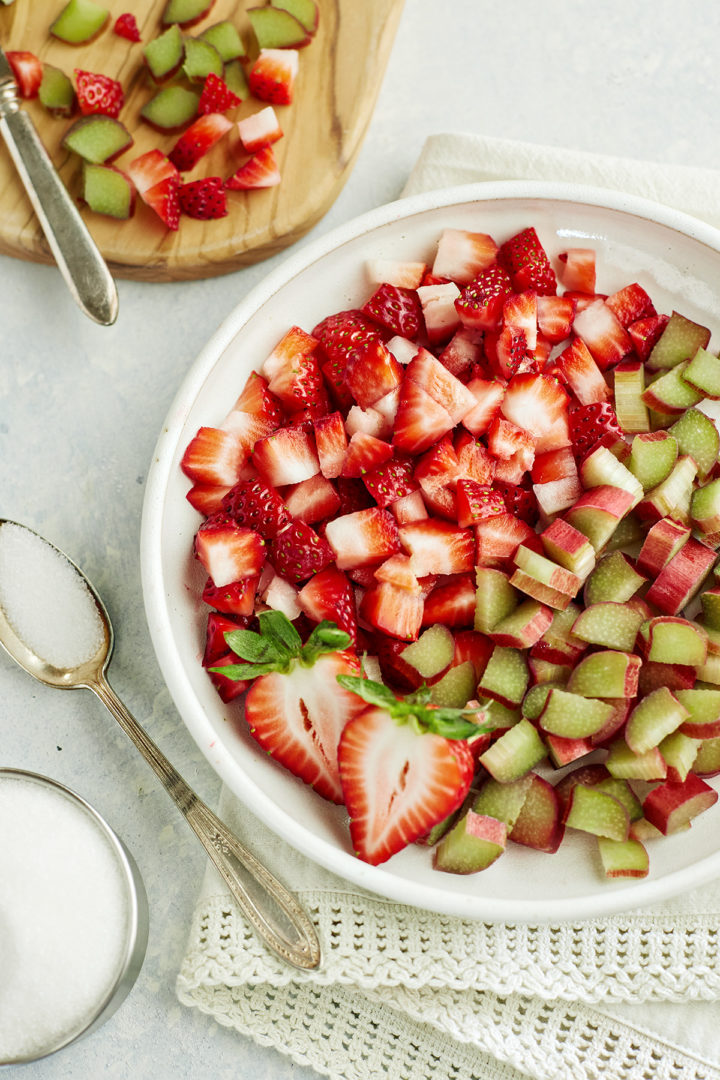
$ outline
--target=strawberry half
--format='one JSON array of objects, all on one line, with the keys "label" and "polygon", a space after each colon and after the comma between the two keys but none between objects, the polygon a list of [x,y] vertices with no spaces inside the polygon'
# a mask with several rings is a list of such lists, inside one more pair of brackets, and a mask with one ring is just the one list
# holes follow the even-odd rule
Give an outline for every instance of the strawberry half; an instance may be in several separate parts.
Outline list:
[{"label": "strawberry half", "polygon": [[77,98],[80,111],[85,115],[98,113],[117,118],[124,104],[124,92],[120,82],[105,75],[90,72],[75,68]]},{"label": "strawberry half", "polygon": [[423,689],[401,701],[383,684],[350,676],[338,679],[341,685],[361,695],[371,705],[346,723],[339,741],[338,760],[344,800],[350,816],[350,832],[355,854],[366,863],[377,865],[426,834],[460,806],[468,791],[474,772],[473,756],[465,739],[481,730],[459,709],[433,709],[427,703],[429,695]]},{"label": "strawberry half", "polygon": [[292,103],[295,82],[299,68],[299,55],[297,50],[288,48],[272,49],[260,49],[260,53],[248,73],[248,83],[250,91],[255,97],[274,105],[287,105]]}]

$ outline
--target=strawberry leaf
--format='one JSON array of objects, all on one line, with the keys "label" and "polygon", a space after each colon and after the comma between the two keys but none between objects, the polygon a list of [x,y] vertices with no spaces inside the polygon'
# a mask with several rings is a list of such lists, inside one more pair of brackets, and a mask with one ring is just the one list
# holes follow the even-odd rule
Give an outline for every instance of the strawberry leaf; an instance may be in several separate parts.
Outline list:
[{"label": "strawberry leaf", "polygon": [[351,636],[346,632],[340,629],[333,621],[323,620],[312,631],[301,651],[301,662],[306,666],[312,666],[320,655],[332,652],[341,651],[349,647],[352,642]]},{"label": "strawberry leaf", "polygon": [[279,648],[274,640],[251,631],[243,629],[228,631],[224,636],[229,648],[242,659],[254,663],[270,663],[287,659],[287,650]]},{"label": "strawberry leaf", "polygon": [[285,614],[275,610],[261,612],[258,618],[261,634],[274,642],[285,647],[293,656],[297,656],[302,646],[302,640],[298,632]]},{"label": "strawberry leaf", "polygon": [[393,692],[383,684],[359,676],[339,675],[336,680],[343,688],[355,693],[368,703],[385,709],[395,715],[394,711],[400,703]]},{"label": "strawberry leaf", "polygon": [[473,715],[477,710],[445,707],[436,709],[431,703],[431,689],[425,685],[403,698],[399,698],[385,685],[363,677],[341,675],[336,677],[340,685],[356,694],[369,704],[386,710],[397,723],[407,723],[416,730],[418,734],[431,733],[450,739],[466,739],[486,729],[466,718]]}]

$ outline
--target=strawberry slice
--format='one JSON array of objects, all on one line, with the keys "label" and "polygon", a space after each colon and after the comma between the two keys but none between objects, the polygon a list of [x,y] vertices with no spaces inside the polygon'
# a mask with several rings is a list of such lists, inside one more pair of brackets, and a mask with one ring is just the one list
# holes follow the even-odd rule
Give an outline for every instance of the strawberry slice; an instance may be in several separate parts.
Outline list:
[{"label": "strawberry slice", "polygon": [[249,154],[254,154],[259,150],[279,140],[284,135],[273,106],[269,105],[264,108],[242,119],[237,122],[238,133],[244,149]]},{"label": "strawberry slice", "polygon": [[332,482],[319,473],[314,476],[295,485],[287,487],[284,492],[285,504],[292,517],[308,524],[316,524],[336,515],[340,511],[341,501]]},{"label": "strawberry slice", "polygon": [[357,638],[357,621],[354,589],[345,573],[330,565],[310,579],[298,593],[298,602],[303,612],[314,622],[319,623],[325,620],[333,622],[350,636],[353,645]]},{"label": "strawberry slice", "polygon": [[378,507],[370,508],[339,516],[326,524],[325,536],[334,554],[336,564],[339,569],[347,570],[359,567],[377,565],[400,550],[400,542],[397,525],[391,513]]},{"label": "strawberry slice", "polygon": [[[354,688],[373,704],[348,722],[343,730],[338,747],[338,759],[344,801],[349,813],[351,838],[356,856],[375,866],[428,833],[432,827],[447,818],[463,801],[469,789],[474,771],[473,757],[465,738],[479,730],[460,710],[434,709],[426,704],[428,695],[421,690],[401,702],[382,684],[351,677],[338,680],[343,687]],[[439,732],[452,731],[454,737],[448,738]]]},{"label": "strawberry slice", "polygon": [[393,449],[390,444],[371,435],[358,431],[353,434],[350,440],[344,462],[342,472],[342,477],[360,477],[380,466],[393,456]]},{"label": "strawberry slice", "polygon": [[420,386],[450,416],[453,426],[461,421],[476,405],[476,400],[472,392],[459,380],[427,349],[421,348],[407,367],[403,387],[408,380]]},{"label": "strawberry slice", "polygon": [[221,113],[216,112],[202,115],[190,125],[179,137],[168,156],[171,162],[177,167],[180,172],[191,171],[209,151],[233,126],[230,120]]},{"label": "strawberry slice", "polygon": [[405,642],[416,641],[421,631],[424,608],[423,592],[418,585],[413,589],[398,586],[389,581],[378,581],[374,587],[368,589],[362,597],[359,608],[361,619],[378,631]]},{"label": "strawberry slice", "polygon": [[341,413],[336,411],[313,419],[313,426],[321,474],[330,480],[341,476],[348,445],[347,435]]},{"label": "strawberry slice", "polygon": [[225,182],[225,187],[229,190],[245,190],[269,188],[278,185],[281,180],[281,176],[272,146],[268,145],[258,150],[231,175]]},{"label": "strawberry slice", "polygon": [[586,308],[576,314],[573,326],[574,331],[585,343],[600,369],[604,371],[622,361],[632,349],[632,340],[608,304],[602,299],[596,299]]},{"label": "strawberry slice", "polygon": [[473,570],[474,566],[475,543],[472,531],[452,523],[431,518],[426,520],[404,524],[399,527],[400,540],[404,549],[411,555],[414,572],[419,577],[431,574],[450,574],[467,573]]},{"label": "strawberry slice", "polygon": [[299,68],[299,55],[296,49],[285,48],[279,49],[261,49],[248,74],[248,83],[250,91],[256,98],[274,105],[288,105],[292,103],[295,83]]},{"label": "strawberry slice", "polygon": [[556,423],[564,417],[567,411],[568,398],[566,393],[555,379],[544,374],[522,373],[513,377],[507,385],[500,407],[503,417],[527,431],[537,439],[548,434]]},{"label": "strawberry slice", "polygon": [[496,242],[490,235],[466,230],[448,228],[443,230],[439,239],[432,269],[432,275],[437,278],[454,281],[460,284],[466,284],[482,271],[494,264],[498,249]]},{"label": "strawberry slice", "polygon": [[306,581],[333,563],[333,552],[326,540],[319,536],[311,526],[294,518],[290,525],[271,542],[270,557],[277,573],[291,582]]},{"label": "strawberry slice", "polygon": [[186,448],[180,463],[182,471],[195,483],[209,484],[230,487],[237,481],[240,472],[248,456],[241,443],[233,433],[222,429],[205,426],[199,429]]},{"label": "strawberry slice", "polygon": [[194,553],[211,578],[214,585],[219,588],[241,579],[258,576],[267,556],[265,543],[261,536],[253,530],[240,526],[228,516],[222,513],[205,520],[194,537]]},{"label": "strawberry slice", "polygon": [[224,186],[220,177],[208,177],[201,179],[179,184],[178,196],[181,213],[197,220],[210,220],[222,218],[228,215],[228,210]]},{"label": "strawberry slice", "polygon": [[564,289],[568,291],[575,291],[588,294],[594,294],[596,286],[596,254],[594,249],[582,248],[572,248],[557,255],[560,265],[560,279]]},{"label": "strawberry slice", "polygon": [[241,99],[230,89],[222,78],[211,71],[206,77],[198,104],[198,112],[202,115],[213,113],[223,113],[241,104]]},{"label": "strawberry slice", "polygon": [[555,273],[534,227],[529,227],[501,244],[496,261],[507,271],[511,279],[513,288],[518,293],[530,288],[540,295],[556,294],[557,288],[557,281]]},{"label": "strawberry slice", "polygon": [[258,440],[255,444],[252,457],[255,466],[264,479],[275,488],[298,483],[318,473],[320,468],[311,427],[307,423],[296,426],[283,428]]},{"label": "strawberry slice", "polygon": [[394,286],[383,282],[361,309],[366,315],[394,334],[413,340],[417,338],[423,326],[422,309],[415,290]]},{"label": "strawberry slice", "polygon": [[569,337],[575,312],[575,302],[568,295],[560,296],[537,296],[537,311],[538,329],[542,336],[552,344],[557,344]]},{"label": "strawberry slice", "polygon": [[124,92],[120,82],[105,75],[90,72],[75,68],[77,100],[81,113],[85,115],[98,113],[117,118],[124,104]]},{"label": "strawberry slice", "polygon": [[476,601],[476,588],[474,575],[461,575],[445,583],[434,587],[425,600],[423,616],[423,626],[439,624],[452,628],[459,627],[472,627],[474,620]]},{"label": "strawberry slice", "polygon": [[477,437],[485,433],[500,409],[501,402],[505,392],[505,383],[497,379],[489,380],[477,377],[468,381],[467,386],[475,398],[477,404],[463,417],[462,424],[472,434]]},{"label": "strawberry slice", "polygon": [[478,565],[500,565],[512,559],[519,545],[526,542],[535,534],[533,528],[524,521],[510,513],[504,515],[496,515],[480,520],[475,526],[476,550],[476,561]]},{"label": "strawberry slice", "polygon": [[20,50],[10,50],[5,54],[10,65],[20,96],[25,99],[31,99],[37,97],[43,77],[43,63],[33,52]]},{"label": "strawberry slice", "polygon": [[393,434],[393,444],[402,451],[412,454],[420,453],[428,448],[441,437],[453,429],[454,421],[448,412],[415,381],[406,377],[400,386],[400,396]]},{"label": "strawberry slice", "polygon": [[555,364],[562,376],[564,382],[568,385],[579,402],[584,405],[610,400],[612,394],[609,386],[588,348],[580,338],[575,338],[556,360]]}]

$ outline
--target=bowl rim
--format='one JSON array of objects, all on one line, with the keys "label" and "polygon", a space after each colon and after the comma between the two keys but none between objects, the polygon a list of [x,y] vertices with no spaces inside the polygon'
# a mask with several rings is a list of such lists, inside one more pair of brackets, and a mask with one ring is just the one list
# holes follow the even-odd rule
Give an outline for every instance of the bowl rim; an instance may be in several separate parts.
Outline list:
[{"label": "bowl rim", "polygon": [[[387,899],[442,914],[489,922],[538,924],[610,915],[669,898],[706,883],[720,875],[720,851],[656,879],[638,879],[637,883],[623,883],[623,889],[602,891],[583,897],[555,897],[552,901],[502,900],[502,911],[497,897],[469,896],[413,881],[388,873],[383,866],[371,866],[317,837],[273,801],[222,745],[201,707],[189,707],[193,694],[173,642],[162,572],[162,528],[165,498],[180,429],[204,382],[240,329],[272,296],[320,259],[366,233],[399,220],[469,202],[543,201],[579,205],[631,215],[654,225],[664,226],[720,254],[720,230],[685,212],[641,196],[601,187],[559,181],[482,181],[425,191],[376,207],[345,222],[292,251],[240,300],[211,336],[183,378],[168,411],[151,460],[141,515],[140,546],[141,580],[148,628],[161,672],[185,726],[218,777],[270,829],[313,862],[382,899]],[[238,769],[244,774],[238,783]]]}]

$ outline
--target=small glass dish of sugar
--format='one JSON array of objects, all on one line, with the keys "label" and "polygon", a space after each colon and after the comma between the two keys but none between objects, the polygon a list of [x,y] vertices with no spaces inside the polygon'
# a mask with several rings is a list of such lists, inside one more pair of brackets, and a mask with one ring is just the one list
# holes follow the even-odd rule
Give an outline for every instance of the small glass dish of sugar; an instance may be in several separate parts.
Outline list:
[{"label": "small glass dish of sugar", "polygon": [[16,769],[0,767],[0,1033],[0,1066],[18,1064],[47,1056],[94,1030],[116,1010],[132,987],[144,961],[148,931],[148,902],[140,874],[126,846],[97,812],[75,792],[46,777]]}]

